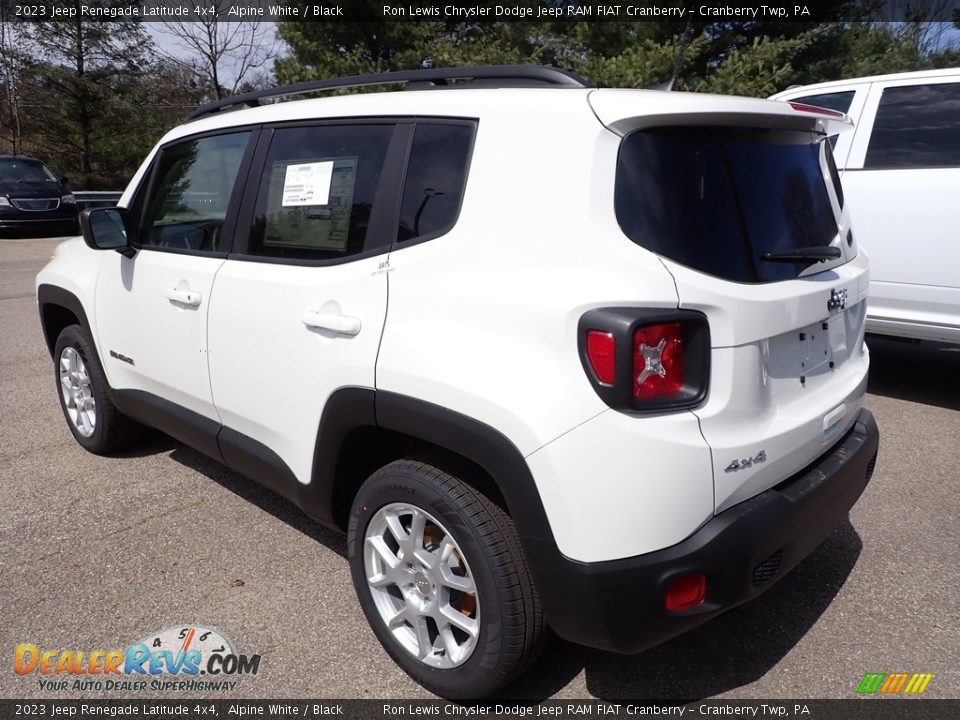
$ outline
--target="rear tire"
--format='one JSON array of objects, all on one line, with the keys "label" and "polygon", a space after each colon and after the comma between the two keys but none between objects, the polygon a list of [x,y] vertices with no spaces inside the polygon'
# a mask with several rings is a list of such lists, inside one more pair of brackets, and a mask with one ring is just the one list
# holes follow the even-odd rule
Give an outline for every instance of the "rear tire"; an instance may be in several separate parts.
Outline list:
[{"label": "rear tire", "polygon": [[108,454],[131,446],[141,438],[143,429],[141,425],[123,415],[116,407],[111,400],[106,379],[92,343],[80,325],[69,325],[61,332],[57,339],[54,352],[54,375],[61,407],[68,426],[78,443],[87,450],[96,454]]},{"label": "rear tire", "polygon": [[399,666],[421,685],[440,696],[453,699],[480,698],[495,693],[515,679],[536,658],[545,637],[544,617],[512,521],[505,511],[469,485],[433,466],[413,460],[400,460],[379,469],[362,485],[354,501],[348,528],[348,552],[354,585],[362,608],[377,638]]}]

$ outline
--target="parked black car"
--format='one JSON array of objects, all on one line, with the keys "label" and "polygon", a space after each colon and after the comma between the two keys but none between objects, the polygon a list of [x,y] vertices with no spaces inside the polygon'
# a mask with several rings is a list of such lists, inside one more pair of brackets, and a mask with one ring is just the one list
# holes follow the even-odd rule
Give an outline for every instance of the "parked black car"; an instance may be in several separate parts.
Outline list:
[{"label": "parked black car", "polygon": [[34,158],[23,156],[0,155],[0,232],[7,234],[14,230],[53,234],[73,234],[78,232],[77,209],[74,197],[67,187],[67,179],[56,175],[40,161]]}]

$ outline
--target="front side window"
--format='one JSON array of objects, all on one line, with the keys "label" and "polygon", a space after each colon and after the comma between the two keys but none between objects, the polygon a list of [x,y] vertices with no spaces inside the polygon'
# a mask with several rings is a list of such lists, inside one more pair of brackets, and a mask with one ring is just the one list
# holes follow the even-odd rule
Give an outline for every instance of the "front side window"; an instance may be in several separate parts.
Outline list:
[{"label": "front side window", "polygon": [[867,169],[887,168],[959,167],[960,160],[960,84],[956,83],[936,84],[885,88],[880,100],[864,164]]},{"label": "front side window", "polygon": [[142,230],[139,234],[139,244],[145,247],[198,252],[222,252],[228,249],[229,239],[224,237],[222,230],[239,170],[251,132],[245,131],[187,141],[165,148],[161,152]]},{"label": "front side window", "polygon": [[467,168],[473,136],[473,127],[469,125],[417,123],[405,178],[397,240],[401,242],[440,235],[452,227],[458,215],[466,181]]},{"label": "front side window", "polygon": [[269,257],[314,260],[329,260],[347,257],[363,251],[381,173],[394,128],[391,124],[280,128],[274,132],[259,188],[254,225],[250,240],[249,254]]}]

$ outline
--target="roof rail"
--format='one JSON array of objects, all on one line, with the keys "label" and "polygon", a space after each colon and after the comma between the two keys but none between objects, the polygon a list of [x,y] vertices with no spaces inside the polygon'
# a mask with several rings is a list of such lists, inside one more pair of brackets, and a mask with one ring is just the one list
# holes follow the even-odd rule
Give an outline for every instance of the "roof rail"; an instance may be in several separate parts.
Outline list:
[{"label": "roof rail", "polygon": [[473,87],[588,87],[587,81],[574,73],[557,68],[537,65],[503,65],[421,69],[352,76],[323,80],[310,81],[244,93],[202,105],[188,116],[188,121],[214,114],[228,108],[241,106],[254,107],[260,105],[260,100],[268,98],[279,98],[319,91],[384,84],[402,84],[419,89],[450,86],[450,80],[468,80]]}]

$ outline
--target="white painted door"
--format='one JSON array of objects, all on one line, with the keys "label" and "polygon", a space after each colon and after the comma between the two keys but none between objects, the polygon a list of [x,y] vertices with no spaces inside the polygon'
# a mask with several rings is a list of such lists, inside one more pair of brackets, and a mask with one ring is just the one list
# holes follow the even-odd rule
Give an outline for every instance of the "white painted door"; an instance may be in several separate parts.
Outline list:
[{"label": "white painted door", "polygon": [[395,213],[382,211],[396,202],[396,191],[384,190],[397,180],[404,143],[393,142],[394,124],[367,124],[330,124],[270,129],[269,149],[253,196],[251,234],[245,251],[229,258],[217,274],[210,311],[209,356],[213,398],[225,427],[278,455],[300,482],[309,483],[320,417],[328,397],[340,387],[375,387],[375,365],[387,309],[387,253]]},{"label": "white painted door", "polygon": [[132,216],[143,206],[142,222],[136,238],[137,254],[130,258],[111,252],[104,262],[97,283],[95,311],[103,362],[112,388],[120,390],[138,390],[154,395],[210,418],[217,418],[211,395],[208,370],[207,317],[215,275],[223,263],[231,237],[230,208],[237,202],[232,196],[251,132],[245,131],[178,142],[160,151],[144,203],[134,202]]}]

